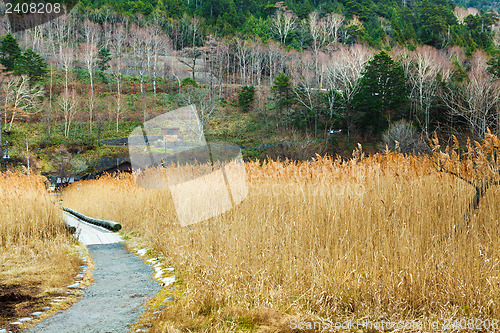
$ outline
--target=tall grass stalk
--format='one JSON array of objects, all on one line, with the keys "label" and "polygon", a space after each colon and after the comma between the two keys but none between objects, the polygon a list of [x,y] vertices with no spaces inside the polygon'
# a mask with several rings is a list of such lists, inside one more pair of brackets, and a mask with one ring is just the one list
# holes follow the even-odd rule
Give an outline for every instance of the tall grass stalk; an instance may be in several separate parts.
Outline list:
[{"label": "tall grass stalk", "polygon": [[125,231],[138,231],[152,242],[156,250],[166,256],[176,268],[184,291],[173,308],[169,308],[156,323],[159,332],[172,325],[193,330],[219,331],[247,323],[286,327],[284,319],[294,315],[303,318],[365,318],[394,320],[429,317],[438,318],[473,317],[482,318],[500,318],[500,267],[499,190],[489,192],[467,230],[453,237],[443,238],[464,218],[471,196],[476,192],[469,184],[447,173],[439,172],[428,157],[386,153],[364,158],[359,154],[349,162],[320,157],[310,162],[281,162],[247,163],[246,168],[250,189],[249,198],[229,212],[204,222],[187,227],[180,227],[169,193],[165,190],[147,190],[136,187],[132,176],[107,177],[73,185],[63,194],[65,204],[85,214],[122,223]]}]

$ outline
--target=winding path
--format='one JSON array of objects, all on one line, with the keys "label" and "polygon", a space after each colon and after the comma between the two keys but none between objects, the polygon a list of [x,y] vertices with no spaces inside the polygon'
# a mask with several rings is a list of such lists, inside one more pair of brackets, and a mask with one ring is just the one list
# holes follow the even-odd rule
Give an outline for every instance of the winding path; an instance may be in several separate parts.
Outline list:
[{"label": "winding path", "polygon": [[86,245],[94,262],[94,268],[93,272],[94,280],[93,284],[82,293],[82,298],[69,309],[55,315],[36,325],[27,332],[40,333],[68,333],[72,332],[79,333],[93,332],[97,333],[118,332],[127,332],[129,327],[138,320],[139,316],[145,311],[144,303],[160,291],[161,285],[152,279],[154,272],[152,268],[146,264],[139,258],[127,251],[120,236],[105,229],[84,222],[70,214],[64,213],[67,223],[77,228],[76,235],[82,243]]}]

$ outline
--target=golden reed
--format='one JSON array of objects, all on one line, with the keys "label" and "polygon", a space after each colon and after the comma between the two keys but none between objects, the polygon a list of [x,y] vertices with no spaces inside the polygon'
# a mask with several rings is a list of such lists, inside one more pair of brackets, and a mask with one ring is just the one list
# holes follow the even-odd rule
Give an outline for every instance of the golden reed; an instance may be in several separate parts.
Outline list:
[{"label": "golden reed", "polygon": [[474,174],[463,165],[471,161],[454,158],[452,150],[436,151],[433,156],[417,156],[386,152],[365,157],[358,148],[351,160],[343,161],[320,157],[307,162],[277,161],[245,164],[249,185],[249,196],[234,209],[207,221],[187,227],[180,227],[168,190],[145,190],[136,186],[132,175],[109,176],[73,185],[63,195],[65,205],[89,215],[121,222],[125,231],[140,233],[175,266],[181,291],[177,300],[155,323],[154,331],[169,331],[171,327],[215,332],[262,325],[287,332],[287,318],[331,319],[366,318],[397,320],[412,318],[500,318],[500,227],[500,190],[494,185],[486,194],[463,232],[452,233],[463,220],[475,191],[472,185],[437,166],[446,164],[448,169],[460,171],[464,177]]}]

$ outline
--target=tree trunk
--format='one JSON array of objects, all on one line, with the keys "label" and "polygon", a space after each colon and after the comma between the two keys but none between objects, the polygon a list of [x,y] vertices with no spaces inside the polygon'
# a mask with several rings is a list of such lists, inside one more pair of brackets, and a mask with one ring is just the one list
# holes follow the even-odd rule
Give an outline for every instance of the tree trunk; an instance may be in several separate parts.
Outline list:
[{"label": "tree trunk", "polygon": [[119,130],[119,117],[121,109],[121,85],[120,74],[118,74],[117,79],[117,102],[116,121],[116,132],[120,131]]},{"label": "tree trunk", "polygon": [[89,72],[91,89],[91,95],[89,107],[89,111],[90,115],[89,119],[90,123],[89,124],[90,129],[90,133],[92,136],[93,124],[93,116],[94,98],[94,90],[93,79],[93,75],[90,70]]}]

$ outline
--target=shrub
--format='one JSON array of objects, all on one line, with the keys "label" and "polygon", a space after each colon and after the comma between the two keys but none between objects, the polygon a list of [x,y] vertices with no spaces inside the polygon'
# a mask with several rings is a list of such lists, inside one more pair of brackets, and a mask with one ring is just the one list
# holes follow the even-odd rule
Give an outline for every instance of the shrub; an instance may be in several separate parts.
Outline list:
[{"label": "shrub", "polygon": [[401,153],[420,152],[425,151],[427,147],[424,140],[418,133],[416,128],[410,123],[404,120],[400,120],[390,125],[388,129],[383,133],[382,138],[382,142],[380,147],[383,151],[387,147],[391,150],[396,150]]},{"label": "shrub", "polygon": [[198,82],[189,77],[186,77],[186,78],[182,80],[181,85],[182,87],[189,86],[196,87],[194,88],[199,87],[199,86]]}]

